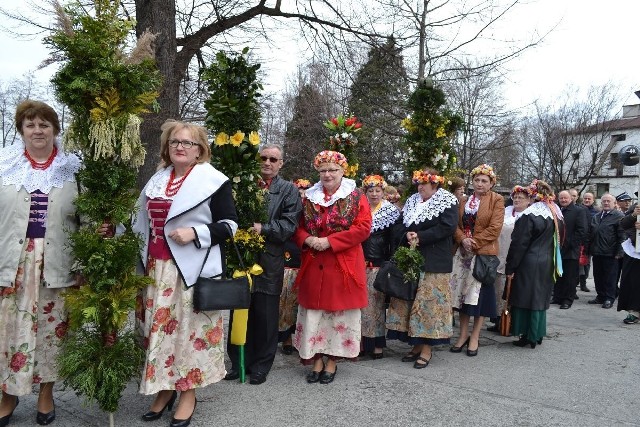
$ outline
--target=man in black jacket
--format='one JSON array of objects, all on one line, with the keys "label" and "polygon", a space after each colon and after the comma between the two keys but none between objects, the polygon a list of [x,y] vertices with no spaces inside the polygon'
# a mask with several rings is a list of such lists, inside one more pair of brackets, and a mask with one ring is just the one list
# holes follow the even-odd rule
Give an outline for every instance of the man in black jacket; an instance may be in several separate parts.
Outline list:
[{"label": "man in black jacket", "polygon": [[595,299],[587,301],[591,304],[602,304],[602,308],[611,308],[616,296],[616,289],[618,261],[624,254],[621,244],[625,239],[623,231],[619,224],[623,214],[615,208],[615,197],[608,193],[601,196],[602,211],[594,216],[591,223],[588,249],[592,257],[594,279],[597,295]]},{"label": "man in black jacket", "polygon": [[[252,230],[265,237],[265,248],[258,261],[264,271],[261,275],[254,277],[253,291],[248,315],[247,336],[245,347],[245,363],[251,384],[260,384],[264,383],[273,363],[277,349],[278,333],[279,297],[283,286],[284,264],[284,244],[293,234],[298,224],[299,217],[302,211],[302,205],[298,190],[292,183],[277,176],[283,164],[283,147],[278,144],[270,144],[263,147],[260,152],[261,166],[261,187],[267,190],[268,212],[268,219],[266,223],[254,223]],[[233,380],[239,378],[239,347],[228,343],[228,352],[233,366],[224,379]],[[229,333],[231,337],[231,326]]]},{"label": "man in black jacket", "polygon": [[561,248],[561,253],[563,269],[563,275],[556,282],[554,292],[554,301],[560,304],[560,309],[566,309],[570,308],[573,302],[576,287],[578,283],[580,246],[582,245],[587,234],[587,220],[585,210],[575,205],[568,190],[563,190],[558,195],[558,200],[564,219],[564,235],[561,236],[562,243]]}]

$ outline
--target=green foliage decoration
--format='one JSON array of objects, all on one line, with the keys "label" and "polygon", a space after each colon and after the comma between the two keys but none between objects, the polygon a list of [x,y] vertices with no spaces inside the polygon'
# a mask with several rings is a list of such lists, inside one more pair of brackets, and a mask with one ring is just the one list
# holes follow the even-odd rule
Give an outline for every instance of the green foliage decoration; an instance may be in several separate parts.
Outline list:
[{"label": "green foliage decoration", "polygon": [[[261,116],[258,101],[262,88],[257,73],[261,64],[251,64],[248,55],[249,49],[245,47],[241,53],[228,54],[222,51],[217,53],[215,61],[204,70],[201,77],[207,84],[209,97],[204,104],[207,111],[206,126],[216,136],[212,145],[212,165],[231,179],[232,190],[239,220],[239,228],[235,239],[247,268],[254,263],[258,254],[264,250],[264,238],[247,230],[255,223],[265,223],[267,216],[268,192],[259,187],[260,172],[259,149],[260,139],[256,130],[259,129]],[[227,241],[226,250],[227,271],[229,275],[239,267],[239,260],[233,247]]]},{"label": "green foliage decoration", "polygon": [[[70,109],[71,123],[64,132],[63,141],[66,151],[77,151],[83,160],[83,166],[77,177],[81,192],[76,200],[76,209],[82,224],[79,230],[71,235],[70,243],[75,259],[75,268],[82,279],[83,285],[64,291],[65,305],[69,313],[69,330],[63,341],[58,363],[65,385],[69,386],[88,403],[97,403],[104,411],[115,412],[122,393],[128,382],[141,368],[144,352],[133,336],[130,314],[135,307],[136,296],[142,288],[153,283],[153,279],[136,275],[135,269],[142,241],[130,229],[130,220],[137,197],[136,182],[137,168],[144,163],[145,151],[140,138],[141,114],[157,108],[156,99],[162,82],[156,67],[151,46],[153,35],[145,34],[126,52],[135,23],[118,15],[120,0],[95,0],[90,3],[74,1],[63,7],[54,0],[58,25],[46,41],[63,65],[52,79],[57,98]],[[106,238],[99,235],[96,230],[103,224],[124,224],[124,231]]]},{"label": "green foliage decoration", "polygon": [[451,142],[458,130],[462,128],[463,120],[461,116],[449,110],[446,106],[446,100],[444,92],[439,88],[435,87],[430,80],[420,82],[410,97],[408,103],[411,114],[400,122],[406,133],[403,143],[408,155],[405,165],[405,171],[408,177],[412,177],[412,172],[427,167],[432,167],[444,175],[456,164],[455,152],[452,147]]},{"label": "green foliage decoration", "polygon": [[401,246],[397,249],[392,258],[396,263],[396,264],[401,272],[402,270],[405,281],[418,281],[424,265],[424,258],[414,245],[409,247]]}]

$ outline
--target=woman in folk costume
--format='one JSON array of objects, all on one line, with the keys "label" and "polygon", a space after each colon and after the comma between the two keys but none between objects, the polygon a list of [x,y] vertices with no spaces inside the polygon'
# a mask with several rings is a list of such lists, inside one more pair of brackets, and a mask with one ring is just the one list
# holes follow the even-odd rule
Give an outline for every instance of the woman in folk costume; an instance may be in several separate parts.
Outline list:
[{"label": "woman in folk costume", "polygon": [[544,181],[534,180],[529,187],[530,193],[535,202],[525,210],[515,224],[506,261],[505,274],[512,277],[510,300],[512,319],[512,334],[521,338],[513,344],[520,347],[528,345],[533,349],[537,344],[541,344],[543,338],[546,334],[546,311],[549,307],[554,283],[557,276],[562,274],[561,256],[559,250],[563,224],[563,217],[560,209],[553,201],[555,197],[551,187]]},{"label": "woman in folk costume", "polygon": [[[482,164],[472,170],[471,174],[474,191],[465,204],[460,204],[458,229],[455,234],[455,241],[460,245],[454,256],[454,264],[451,278],[452,306],[459,311],[460,325],[460,334],[455,345],[449,349],[454,353],[460,353],[465,345],[467,348],[466,356],[477,356],[480,333],[485,317],[497,317],[494,282],[481,283],[472,275],[477,256],[497,256],[499,251],[499,239],[504,217],[504,198],[491,190],[496,183],[496,175],[492,167],[486,164]],[[469,334],[469,321],[472,316],[474,320],[472,330]]]},{"label": "woman in folk costume", "polygon": [[223,263],[220,245],[235,234],[237,217],[229,179],[209,163],[211,152],[204,127],[188,123],[170,120],[163,124],[161,139],[161,168],[150,179],[143,189],[137,202],[137,215],[134,219],[133,230],[141,235],[143,242],[141,257],[147,275],[156,282],[148,287],[136,305],[136,316],[143,339],[146,356],[140,388],[142,395],[155,394],[155,399],[148,412],[141,417],[145,421],[152,421],[160,418],[166,408],[171,409],[180,391],[179,403],[170,423],[170,427],[185,427],[189,425],[196,406],[196,390],[221,380],[225,377],[223,320],[222,311],[195,312],[193,306],[193,287],[199,276],[216,277],[222,273]]},{"label": "woman in folk costume", "polygon": [[384,198],[384,190],[388,184],[381,175],[369,175],[364,178],[362,185],[371,208],[372,220],[372,225],[369,238],[362,243],[367,269],[368,306],[362,309],[362,354],[371,354],[372,359],[379,359],[383,357],[383,349],[386,345],[385,335],[386,331],[385,322],[385,295],[374,288],[373,284],[383,261],[389,260],[392,250],[394,225],[401,214],[396,206]]},{"label": "woman in folk costume", "polygon": [[452,322],[451,299],[449,284],[452,262],[453,237],[458,223],[458,199],[452,194],[440,187],[445,179],[432,169],[428,168],[421,171],[415,171],[413,175],[413,183],[417,185],[418,192],[407,199],[402,211],[402,229],[398,236],[406,246],[414,242],[424,258],[423,272],[419,282],[415,300],[409,301],[391,298],[387,325],[388,329],[388,338],[402,340],[413,346],[412,350],[402,358],[402,362],[414,362],[413,367],[419,370],[428,366],[432,356],[432,346],[437,345],[448,344],[452,333]]},{"label": "woman in folk costume", "polygon": [[340,358],[356,358],[360,352],[361,329],[361,309],[367,306],[367,294],[365,264],[361,243],[369,237],[371,225],[371,211],[366,198],[356,186],[355,181],[342,177],[348,166],[346,157],[337,151],[322,151],[314,158],[314,166],[320,175],[320,181],[306,191],[306,198],[303,203],[303,215],[293,238],[297,245],[302,248],[302,260],[296,283],[299,307],[294,342],[303,364],[314,364],[306,378],[307,382],[329,384],[334,380],[337,369],[336,361]]}]

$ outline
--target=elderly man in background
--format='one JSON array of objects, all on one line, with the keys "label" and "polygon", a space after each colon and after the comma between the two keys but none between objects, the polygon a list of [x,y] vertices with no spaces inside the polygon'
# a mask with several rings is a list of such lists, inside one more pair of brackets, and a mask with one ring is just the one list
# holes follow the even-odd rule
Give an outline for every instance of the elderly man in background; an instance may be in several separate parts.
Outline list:
[{"label": "elderly man in background", "polygon": [[[582,198],[582,206],[585,210],[587,214],[587,223],[589,227],[592,220],[595,215],[599,213],[599,209],[595,205],[595,199],[593,193],[585,192]],[[580,289],[585,292],[590,292],[590,290],[586,285],[586,281],[589,275],[591,264],[591,258],[592,257],[588,256],[588,260],[586,265],[580,265],[580,269],[579,278]]]},{"label": "elderly man in background", "polygon": [[558,200],[564,219],[565,228],[561,251],[563,274],[555,283],[554,296],[554,302],[560,304],[560,309],[567,309],[571,307],[575,296],[575,290],[578,283],[579,271],[579,265],[578,261],[580,253],[580,249],[587,234],[587,221],[584,209],[575,205],[570,193],[568,190],[563,190],[558,195]]},{"label": "elderly man in background", "polygon": [[[261,166],[261,175],[260,186],[268,191],[267,197],[268,205],[268,218],[266,223],[254,223],[252,231],[265,237],[265,248],[258,261],[264,271],[260,276],[255,276],[248,317],[247,338],[245,346],[247,371],[250,375],[250,383],[255,385],[264,383],[273,363],[277,349],[278,337],[279,299],[283,284],[284,268],[284,244],[293,234],[298,224],[298,220],[302,210],[302,205],[298,190],[294,184],[281,178],[278,174],[283,164],[283,147],[277,144],[270,144],[263,147],[260,152]],[[224,380],[234,380],[239,378],[239,347],[228,343],[228,353],[233,365]]]},{"label": "elderly man in background", "polygon": [[616,297],[616,288],[618,269],[618,259],[622,258],[624,253],[621,245],[625,238],[624,232],[620,225],[620,220],[625,216],[615,208],[615,197],[608,193],[601,196],[602,211],[593,217],[591,224],[588,242],[588,251],[592,256],[594,279],[597,295],[595,299],[588,301],[589,304],[602,304],[602,308],[611,308]]}]

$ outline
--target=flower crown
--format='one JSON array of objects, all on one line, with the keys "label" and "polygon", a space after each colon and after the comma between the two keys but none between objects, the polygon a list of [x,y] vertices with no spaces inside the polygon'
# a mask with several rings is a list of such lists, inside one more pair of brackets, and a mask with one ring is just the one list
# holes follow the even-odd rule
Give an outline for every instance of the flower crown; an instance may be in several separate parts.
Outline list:
[{"label": "flower crown", "polygon": [[323,163],[334,163],[342,167],[345,171],[348,167],[347,159],[342,153],[335,151],[328,150],[324,150],[317,154],[314,160],[313,164],[316,169]]},{"label": "flower crown", "polygon": [[491,180],[495,182],[497,178],[493,168],[490,165],[486,164],[482,164],[478,166],[471,170],[470,175],[473,177],[480,174],[489,176]]},{"label": "flower crown", "polygon": [[362,186],[366,189],[378,186],[382,188],[383,189],[387,187],[387,184],[383,177],[379,175],[368,175],[363,179]]},{"label": "flower crown", "polygon": [[307,189],[311,187],[311,183],[309,180],[301,178],[298,179],[294,181],[294,185],[299,189]]},{"label": "flower crown", "polygon": [[541,181],[537,179],[534,179],[529,186],[529,192],[531,196],[532,197],[537,201],[550,202],[554,200],[555,200],[555,195],[544,195],[539,193],[538,185]]},{"label": "flower crown", "polygon": [[515,186],[514,186],[510,194],[510,197],[513,198],[513,196],[517,193],[522,193],[526,195],[527,197],[531,197],[531,192],[529,188],[523,186],[517,185]]},{"label": "flower crown", "polygon": [[418,170],[413,172],[412,180],[413,184],[422,184],[427,183],[440,184],[444,184],[445,178],[441,176],[434,174],[430,174],[423,171]]}]

